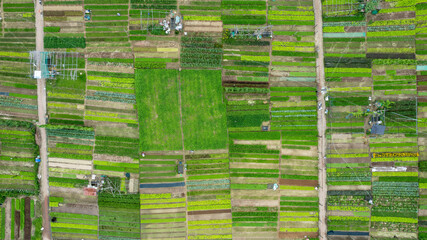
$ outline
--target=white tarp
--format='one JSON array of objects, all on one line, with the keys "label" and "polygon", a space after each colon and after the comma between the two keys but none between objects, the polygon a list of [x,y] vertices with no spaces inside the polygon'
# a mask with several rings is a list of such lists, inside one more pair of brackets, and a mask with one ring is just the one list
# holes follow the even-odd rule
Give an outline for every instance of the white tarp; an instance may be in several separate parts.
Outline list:
[{"label": "white tarp", "polygon": [[373,167],[372,170],[372,172],[405,172],[407,169],[407,167]]},{"label": "white tarp", "polygon": [[34,71],[34,78],[37,79],[41,79],[41,71]]}]

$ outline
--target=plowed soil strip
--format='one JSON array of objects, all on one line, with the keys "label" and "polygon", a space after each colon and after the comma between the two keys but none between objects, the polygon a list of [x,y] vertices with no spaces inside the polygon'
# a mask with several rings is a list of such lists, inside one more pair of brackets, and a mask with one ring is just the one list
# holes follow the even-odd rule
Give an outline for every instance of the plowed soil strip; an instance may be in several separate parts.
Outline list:
[{"label": "plowed soil strip", "polygon": [[318,186],[318,181],[316,180],[303,180],[285,179],[280,179],[279,182],[280,185],[284,185],[299,186],[314,186],[312,187]]},{"label": "plowed soil strip", "polygon": [[188,212],[188,215],[192,215],[207,214],[212,214],[227,213],[231,213],[231,209],[228,209],[224,210],[216,210],[200,211],[196,211]]},{"label": "plowed soil strip", "polygon": [[25,219],[24,224],[24,240],[31,240],[31,217],[30,213],[31,209],[31,200],[28,196],[26,199],[25,197],[25,215],[24,213]]}]

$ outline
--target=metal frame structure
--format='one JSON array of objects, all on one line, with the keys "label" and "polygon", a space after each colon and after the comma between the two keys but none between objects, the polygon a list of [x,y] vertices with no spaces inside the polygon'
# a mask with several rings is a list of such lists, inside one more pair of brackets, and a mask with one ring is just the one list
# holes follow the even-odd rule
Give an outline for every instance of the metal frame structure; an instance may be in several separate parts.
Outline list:
[{"label": "metal frame structure", "polygon": [[231,31],[235,33],[235,36],[239,35],[242,36],[260,36],[264,34],[265,33],[269,33],[270,35],[270,37],[272,37],[273,29],[272,31],[273,26],[271,25],[269,25],[261,27],[255,29],[251,29],[250,30],[249,25],[245,27],[239,27],[235,25],[234,28],[230,29]]},{"label": "metal frame structure", "polygon": [[[325,4],[323,5],[324,13],[327,15],[333,15],[333,13],[346,12],[352,13],[354,10],[358,10],[358,6],[362,3],[357,0],[345,0],[348,2],[344,4],[341,4],[339,3],[343,1],[341,0],[327,0],[327,2],[332,2],[332,4]],[[365,1],[366,0],[362,1],[365,2]]]},{"label": "metal frame structure", "polygon": [[[73,52],[45,52],[31,51],[29,56],[30,64],[30,76],[33,77],[34,75],[34,71],[41,70],[41,78],[53,79],[57,76],[60,76],[65,79],[70,80],[77,80],[77,73],[79,53]],[[40,66],[37,65],[40,63]]]},{"label": "metal frame structure", "polygon": [[[152,9],[147,9],[148,11],[148,15],[146,16],[147,22],[146,29],[148,33],[149,29],[149,26],[152,25],[157,25],[155,24],[154,23],[154,19],[161,19],[165,18],[168,14],[170,14],[172,10],[170,11],[160,11],[156,10],[156,13],[158,13],[158,18],[154,17],[154,9],[150,8]],[[143,15],[142,11],[143,11],[141,8],[140,13],[140,20],[141,30],[144,30],[143,25]],[[166,15],[162,17],[159,15],[162,14],[161,13]],[[163,27],[161,26],[159,26],[159,29],[163,29]],[[149,22],[151,16],[151,25]]]},{"label": "metal frame structure", "polygon": [[104,183],[102,184],[100,192],[101,191],[103,191],[111,193],[114,196],[121,196],[122,194],[120,190],[120,181],[118,184],[110,179],[110,178],[106,176],[106,177],[103,178]]}]

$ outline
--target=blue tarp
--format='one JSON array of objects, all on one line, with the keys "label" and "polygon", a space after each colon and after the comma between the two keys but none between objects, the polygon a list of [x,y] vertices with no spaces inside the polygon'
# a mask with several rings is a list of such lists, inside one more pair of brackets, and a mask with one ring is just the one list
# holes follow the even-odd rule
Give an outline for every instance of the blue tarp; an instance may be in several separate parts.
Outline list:
[{"label": "blue tarp", "polygon": [[358,232],[336,231],[329,231],[328,230],[327,235],[343,235],[360,236],[369,236],[369,232]]},{"label": "blue tarp", "polygon": [[427,65],[419,66],[419,64],[416,68],[417,71],[427,71]]},{"label": "blue tarp", "polygon": [[140,188],[158,188],[175,187],[181,187],[185,186],[185,182],[179,182],[175,183],[168,183],[152,184],[140,184]]},{"label": "blue tarp", "polygon": [[324,33],[323,36],[325,38],[353,38],[362,37],[366,37],[366,33],[364,32],[351,32],[349,33]]},{"label": "blue tarp", "polygon": [[0,92],[0,95],[9,96],[9,92]]}]

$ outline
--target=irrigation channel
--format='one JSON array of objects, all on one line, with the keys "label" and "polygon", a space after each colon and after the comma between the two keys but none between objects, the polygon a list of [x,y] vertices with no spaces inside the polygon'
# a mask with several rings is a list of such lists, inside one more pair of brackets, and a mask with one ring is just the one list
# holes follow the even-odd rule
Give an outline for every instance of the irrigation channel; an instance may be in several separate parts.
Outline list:
[{"label": "irrigation channel", "polygon": [[326,211],[327,186],[326,183],[326,162],[325,158],[326,154],[326,139],[325,135],[326,131],[326,118],[324,109],[325,105],[324,95],[320,90],[325,87],[324,55],[323,46],[323,35],[322,6],[321,0],[313,0],[313,4],[315,21],[315,47],[317,56],[316,57],[316,71],[317,93],[317,101],[323,106],[322,109],[318,110],[318,148],[319,162],[318,169],[319,189],[318,187],[319,195],[319,238],[326,240],[327,238]]},{"label": "irrigation channel", "polygon": [[[48,174],[47,144],[47,137],[45,128],[38,128],[38,132],[40,135],[40,153],[41,161],[39,169],[40,179],[40,196],[42,208],[43,228],[43,240],[47,240],[51,239],[51,233],[49,211],[49,197]],[[46,80],[42,78],[37,80],[37,89],[38,111],[38,125],[42,125],[46,124],[46,111],[47,107],[46,98]],[[44,22],[42,13],[43,11],[43,6],[37,1],[35,1],[36,41],[36,52],[44,52]],[[37,66],[37,70],[40,70],[41,62],[41,54],[37,54],[38,58],[36,62]]]}]

